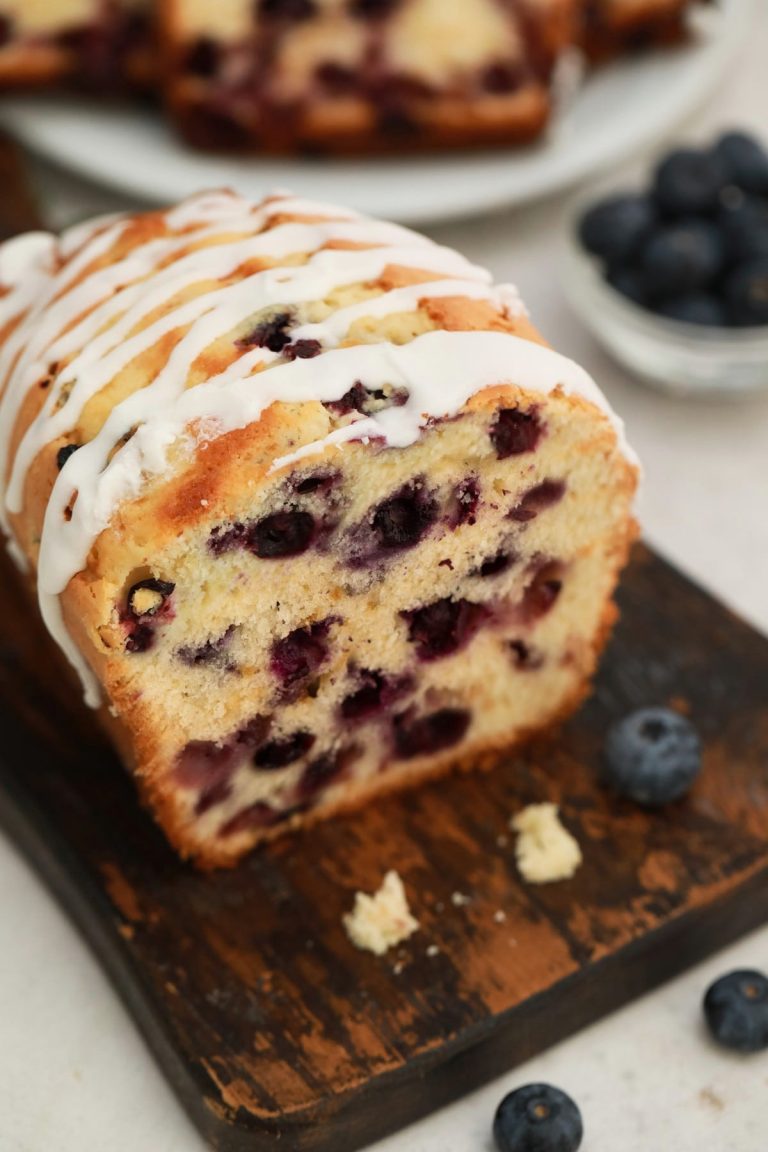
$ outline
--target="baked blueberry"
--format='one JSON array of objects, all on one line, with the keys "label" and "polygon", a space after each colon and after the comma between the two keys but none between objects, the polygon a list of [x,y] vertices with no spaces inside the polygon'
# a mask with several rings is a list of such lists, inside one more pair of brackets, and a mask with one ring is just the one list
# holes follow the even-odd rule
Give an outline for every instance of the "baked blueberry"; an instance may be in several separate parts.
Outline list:
[{"label": "baked blueberry", "polygon": [[768,324],[768,257],[761,257],[750,261],[736,268],[725,280],[724,293],[731,321],[736,326],[756,326]]},{"label": "baked blueberry", "polygon": [[520,622],[531,624],[547,614],[554,606],[562,590],[563,567],[556,562],[544,561],[536,568],[531,579],[524,592],[519,608]]},{"label": "baked blueberry", "polygon": [[656,222],[657,215],[655,207],[648,196],[636,194],[623,194],[599,202],[585,212],[579,223],[578,232],[581,243],[590,253],[613,265],[622,264],[632,258]]},{"label": "baked blueberry", "polygon": [[262,16],[277,19],[298,21],[310,18],[315,12],[315,6],[312,0],[260,0],[258,10]]},{"label": "baked blueberry", "polygon": [[80,445],[73,443],[64,445],[58,449],[56,458],[57,468],[61,470],[73,454],[79,449]]},{"label": "baked blueberry", "polygon": [[299,693],[319,670],[328,657],[328,636],[333,618],[328,618],[302,628],[298,628],[273,643],[270,656],[269,668],[272,673],[281,683],[283,691],[289,697]]},{"label": "baked blueberry", "polygon": [[525,411],[515,408],[500,410],[490,431],[490,436],[498,458],[502,459],[535,451],[543,432],[543,427],[535,410]]},{"label": "baked blueberry", "polygon": [[309,513],[300,511],[284,511],[267,516],[255,523],[248,533],[248,547],[257,557],[273,559],[299,555],[307,550],[313,538],[315,525],[313,517]]},{"label": "baked blueberry", "polygon": [[677,218],[692,215],[713,213],[717,210],[721,191],[728,182],[729,174],[721,157],[713,151],[705,151],[682,147],[670,153],[662,159],[655,172],[653,196],[656,204],[663,214]]},{"label": "baked blueberry", "polygon": [[759,141],[748,133],[733,131],[724,134],[717,142],[713,151],[725,168],[728,179],[744,191],[758,195],[768,195],[768,154]]},{"label": "baked blueberry", "polygon": [[135,619],[140,619],[156,615],[164,606],[175,589],[174,583],[153,578],[147,578],[132,585],[128,592],[126,600],[128,614]]},{"label": "baked blueberry", "polygon": [[463,739],[470,724],[471,716],[467,710],[456,708],[444,708],[427,715],[417,716],[412,709],[398,715],[393,719],[393,732],[396,755],[402,759],[409,759],[423,755],[429,755],[448,748],[458,743]]},{"label": "baked blueberry", "polygon": [[241,348],[254,347],[262,347],[279,354],[291,341],[290,328],[295,322],[293,314],[287,311],[279,311],[261,321],[247,334],[236,341],[236,345]]},{"label": "baked blueberry", "polygon": [[524,523],[536,518],[539,513],[557,504],[565,494],[566,486],[564,481],[547,479],[534,486],[525,493],[519,502],[508,514],[508,518],[520,523]]},{"label": "baked blueberry", "polygon": [[725,264],[725,248],[720,230],[708,221],[690,220],[658,229],[648,240],[641,254],[640,264],[649,294],[661,297],[668,297],[707,288],[717,277]]},{"label": "baked blueberry", "polygon": [[351,0],[350,6],[350,10],[353,15],[365,18],[383,18],[389,15],[394,9],[400,0]]},{"label": "baked blueberry", "polygon": [[285,346],[283,353],[286,359],[292,361],[298,359],[310,359],[320,354],[322,347],[319,341],[314,339],[301,339]]},{"label": "baked blueberry", "polygon": [[183,66],[186,71],[194,75],[208,78],[214,76],[218,68],[220,54],[218,44],[211,37],[201,36],[192,43],[185,56]]},{"label": "baked blueberry", "polygon": [[407,621],[409,642],[413,643],[420,660],[433,661],[450,655],[467,645],[481,626],[491,616],[487,606],[462,599],[453,600],[447,597],[415,610],[401,611],[400,615]]},{"label": "baked blueberry", "polygon": [[344,720],[365,720],[375,715],[391,705],[394,701],[411,687],[412,682],[409,676],[391,677],[378,670],[362,669],[357,676],[355,689],[342,700],[340,707],[340,714]]},{"label": "baked blueberry", "polygon": [[420,484],[405,485],[400,491],[377,507],[373,514],[372,525],[381,547],[387,549],[400,549],[409,548],[417,544],[436,520],[437,509],[435,503],[424,491]]},{"label": "baked blueberry", "polygon": [[254,765],[258,768],[271,771],[280,769],[289,765],[300,759],[311,749],[315,742],[314,734],[302,730],[264,744],[256,751],[253,760]]},{"label": "baked blueberry", "polygon": [[701,745],[697,731],[687,718],[664,708],[643,708],[632,713],[610,728],[605,742],[603,772],[604,781],[620,795],[648,807],[662,806],[680,799],[688,793],[701,768]]},{"label": "baked blueberry", "polygon": [[722,327],[728,325],[728,314],[725,305],[718,297],[711,293],[700,292],[672,298],[659,302],[655,309],[659,314],[669,319],[707,327]]},{"label": "baked blueberry", "polygon": [[736,970],[725,975],[714,982],[706,992],[703,1005],[706,1022],[713,1037],[721,1046],[745,1053],[750,1053],[768,1049],[768,978],[763,973],[753,970]]},{"label": "baked blueberry", "polygon": [[566,1092],[547,1084],[530,1084],[515,1090],[504,1097],[497,1109],[493,1124],[494,1141],[499,1152],[575,1152],[581,1146],[583,1135],[583,1123],[579,1108]]}]

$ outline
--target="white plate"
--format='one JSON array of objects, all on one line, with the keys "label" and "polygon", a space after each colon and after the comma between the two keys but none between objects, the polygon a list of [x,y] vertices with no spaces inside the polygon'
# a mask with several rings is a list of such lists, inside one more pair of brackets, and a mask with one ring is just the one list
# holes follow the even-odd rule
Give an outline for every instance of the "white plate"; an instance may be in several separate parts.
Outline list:
[{"label": "white plate", "polygon": [[262,158],[247,160],[211,157],[189,150],[176,140],[158,115],[134,108],[102,107],[63,99],[11,98],[0,104],[0,120],[32,149],[91,179],[148,201],[171,202],[203,187],[230,185],[255,198],[278,188],[288,188],[303,196],[346,203],[368,214],[413,223],[437,222],[525,202],[559,191],[645,148],[692,112],[716,86],[750,22],[753,0],[721,0],[721,6],[701,12],[695,41],[684,48],[623,61],[592,75],[547,139],[532,149],[488,153],[347,161],[317,161]]}]

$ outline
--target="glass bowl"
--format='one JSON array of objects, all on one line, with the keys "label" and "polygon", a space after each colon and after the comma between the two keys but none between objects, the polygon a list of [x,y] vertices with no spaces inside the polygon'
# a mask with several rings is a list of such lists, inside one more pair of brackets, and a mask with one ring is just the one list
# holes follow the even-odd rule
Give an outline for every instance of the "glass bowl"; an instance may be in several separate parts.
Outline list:
[{"label": "glass bowl", "polygon": [[717,328],[684,323],[657,316],[626,298],[603,279],[600,263],[581,246],[577,232],[578,221],[588,207],[607,195],[632,189],[615,184],[593,190],[573,203],[567,219],[567,232],[562,262],[564,290],[573,309],[601,345],[626,368],[646,382],[675,394],[728,397],[768,389],[768,326],[749,328]]}]

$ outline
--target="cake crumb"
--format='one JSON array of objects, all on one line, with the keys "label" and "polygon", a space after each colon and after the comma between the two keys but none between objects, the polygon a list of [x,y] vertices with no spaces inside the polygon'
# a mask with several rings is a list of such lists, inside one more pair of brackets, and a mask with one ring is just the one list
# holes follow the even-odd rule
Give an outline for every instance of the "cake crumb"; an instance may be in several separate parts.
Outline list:
[{"label": "cake crumb", "polygon": [[505,912],[500,909],[495,912],[493,918],[496,923],[500,924],[505,922],[507,917]]},{"label": "cake crumb", "polygon": [[411,915],[402,881],[398,873],[392,870],[386,874],[380,888],[372,895],[357,891],[353,911],[344,916],[343,921],[350,940],[359,949],[369,951],[379,956],[411,936],[419,927],[419,922]]},{"label": "cake crumb", "polygon": [[524,880],[532,884],[548,883],[572,878],[582,861],[582,854],[577,841],[560,822],[557,805],[550,803],[541,803],[528,806],[510,820],[510,825],[518,835],[515,852],[518,868]]},{"label": "cake crumb", "polygon": [[711,1087],[704,1087],[699,1094],[699,1098],[702,1103],[716,1111],[722,1112],[725,1106],[721,1097]]},{"label": "cake crumb", "polygon": [[392,971],[395,976],[399,976],[404,971],[405,965],[403,961],[398,961],[393,967]]},{"label": "cake crumb", "polygon": [[431,945],[427,948],[426,953],[427,957],[433,958],[440,954],[440,948],[436,945]]},{"label": "cake crumb", "polygon": [[456,890],[451,897],[451,901],[454,907],[463,907],[467,905],[471,902],[471,897]]}]

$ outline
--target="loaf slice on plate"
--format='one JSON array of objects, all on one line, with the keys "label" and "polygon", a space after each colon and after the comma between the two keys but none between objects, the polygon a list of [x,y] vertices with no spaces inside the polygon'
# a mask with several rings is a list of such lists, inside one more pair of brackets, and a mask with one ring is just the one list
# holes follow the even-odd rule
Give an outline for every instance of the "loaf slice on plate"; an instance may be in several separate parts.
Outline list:
[{"label": "loaf slice on plate", "polygon": [[177,125],[188,141],[207,149],[286,152],[300,150],[363,151],[414,150],[530,140],[540,134],[550,115],[553,72],[560,53],[574,39],[578,0],[294,0],[231,0],[226,9],[194,0],[167,0],[161,5],[168,65],[166,96]]},{"label": "loaf slice on plate", "polygon": [[582,0],[581,19],[582,34],[581,41],[588,56],[595,62],[628,52],[666,45],[674,45],[686,40],[689,34],[689,16],[693,10],[701,6],[709,0]]},{"label": "loaf slice on plate", "polygon": [[0,89],[67,87],[84,88],[101,92],[148,85],[153,74],[153,50],[151,40],[152,11],[156,0],[4,0],[0,7]]},{"label": "loaf slice on plate", "polygon": [[254,205],[226,192],[201,195],[169,211],[100,221],[55,238],[40,232],[0,248],[0,473],[4,478],[4,521],[16,554],[37,581],[42,614],[112,730],[147,802],[179,851],[206,866],[231,863],[262,839],[457,766],[474,767],[565,716],[584,696],[614,615],[612,593],[636,529],[631,510],[638,472],[617,419],[589,375],[541,342],[515,292],[456,254],[408,230],[284,195]]}]

